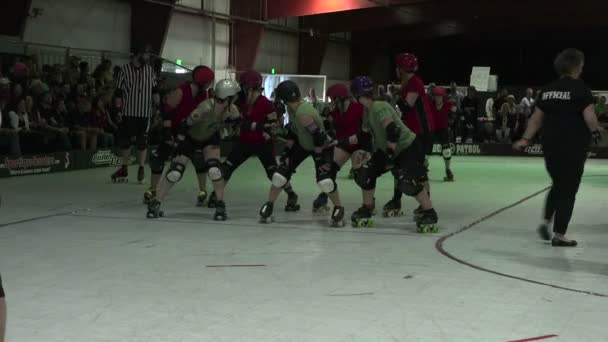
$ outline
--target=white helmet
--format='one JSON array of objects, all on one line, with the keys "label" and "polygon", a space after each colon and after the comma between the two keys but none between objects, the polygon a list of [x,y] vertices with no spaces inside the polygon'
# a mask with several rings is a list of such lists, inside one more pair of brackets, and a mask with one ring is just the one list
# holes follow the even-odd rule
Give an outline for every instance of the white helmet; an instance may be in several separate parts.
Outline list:
[{"label": "white helmet", "polygon": [[241,89],[239,85],[236,81],[229,79],[223,79],[218,82],[215,87],[215,97],[224,100],[230,97],[237,95]]}]

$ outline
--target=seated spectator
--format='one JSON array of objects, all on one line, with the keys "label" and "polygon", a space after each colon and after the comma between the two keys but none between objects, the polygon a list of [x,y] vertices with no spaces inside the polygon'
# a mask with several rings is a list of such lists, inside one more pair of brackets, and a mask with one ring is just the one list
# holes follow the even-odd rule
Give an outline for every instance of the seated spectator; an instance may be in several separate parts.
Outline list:
[{"label": "seated spectator", "polygon": [[498,141],[502,143],[511,143],[513,132],[515,131],[517,124],[517,115],[518,111],[517,107],[515,103],[515,97],[512,95],[508,95],[505,101],[498,112],[496,123],[496,136]]},{"label": "seated spectator", "polygon": [[448,99],[453,103],[456,105],[458,111],[461,112],[462,110],[462,100],[463,100],[465,96],[462,92],[458,90],[458,87],[456,82],[450,82],[450,87],[447,92],[448,94]]},{"label": "seated spectator", "polygon": [[37,112],[39,123],[38,129],[44,136],[45,142],[45,146],[48,146],[47,151],[70,151],[72,148],[69,136],[69,129],[63,125],[63,123],[56,113],[56,109],[53,105],[53,99],[51,94],[47,92],[48,93],[43,94],[40,101]]},{"label": "seated spectator", "polygon": [[21,152],[32,154],[39,153],[38,149],[43,143],[43,138],[41,134],[30,129],[29,115],[26,110],[26,98],[23,96],[14,101],[9,108],[9,114],[10,128],[13,132],[18,133],[21,147]]},{"label": "seated spectator", "polygon": [[98,97],[93,100],[91,113],[90,124],[90,130],[97,133],[98,139],[98,145],[103,148],[112,148],[114,140],[113,138],[113,134],[109,133],[111,127],[110,125],[111,119],[103,98]]},{"label": "seated spectator", "polygon": [[535,104],[534,93],[533,89],[529,88],[527,90],[526,88],[526,93],[525,97],[521,100],[520,105],[522,113],[527,117],[531,116],[533,112],[532,109],[533,109]]},{"label": "seated spectator", "polygon": [[[0,147],[1,149],[6,148],[9,155],[13,157],[17,157],[21,155],[21,151],[18,131],[11,129],[9,115],[7,109],[7,103],[4,101],[0,101]],[[0,150],[0,155],[5,154]]]}]

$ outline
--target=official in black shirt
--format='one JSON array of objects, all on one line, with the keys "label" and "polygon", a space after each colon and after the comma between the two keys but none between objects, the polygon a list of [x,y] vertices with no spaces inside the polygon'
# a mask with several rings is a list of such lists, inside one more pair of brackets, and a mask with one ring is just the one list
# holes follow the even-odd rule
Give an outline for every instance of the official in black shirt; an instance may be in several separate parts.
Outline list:
[{"label": "official in black shirt", "polygon": [[565,235],[572,215],[575,202],[590,144],[592,139],[598,141],[601,136],[597,119],[593,105],[593,97],[591,91],[579,77],[582,73],[584,64],[584,55],[581,51],[574,49],[567,49],[560,53],[554,61],[554,66],[561,78],[545,87],[540,94],[535,111],[521,140],[514,145],[519,149],[527,146],[538,130],[542,127],[543,131],[542,141],[546,168],[553,182],[545,203],[544,216],[544,222],[540,226],[538,231],[542,239],[551,240],[549,226],[553,221],[553,228],[554,236],[552,240],[552,246],[577,246],[577,241],[568,239]]}]

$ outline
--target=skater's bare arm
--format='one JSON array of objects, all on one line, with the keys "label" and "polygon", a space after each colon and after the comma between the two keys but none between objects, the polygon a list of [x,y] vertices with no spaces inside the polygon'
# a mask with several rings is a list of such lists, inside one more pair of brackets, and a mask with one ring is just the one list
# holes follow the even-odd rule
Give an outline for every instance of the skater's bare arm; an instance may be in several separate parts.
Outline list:
[{"label": "skater's bare arm", "polygon": [[535,136],[537,132],[543,125],[544,116],[544,112],[541,109],[537,108],[536,109],[529,121],[525,133],[524,133],[522,138],[526,140],[530,140]]}]

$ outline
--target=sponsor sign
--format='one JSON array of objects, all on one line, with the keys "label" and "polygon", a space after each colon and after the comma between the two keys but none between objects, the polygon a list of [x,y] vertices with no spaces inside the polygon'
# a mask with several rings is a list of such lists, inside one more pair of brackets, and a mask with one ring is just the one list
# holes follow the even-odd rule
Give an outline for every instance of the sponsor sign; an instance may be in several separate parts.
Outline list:
[{"label": "sponsor sign", "polygon": [[[480,144],[454,144],[450,144],[450,148],[452,151],[452,155],[482,155],[482,149]],[[433,154],[442,154],[442,144],[435,144],[433,147]]]},{"label": "sponsor sign", "polygon": [[[93,165],[97,167],[98,166],[118,166],[122,165],[122,161],[121,157],[116,155],[110,150],[100,150],[93,154],[90,160]],[[136,158],[133,156],[129,156],[129,164],[133,164]]]},{"label": "sponsor sign", "polygon": [[70,169],[72,167],[71,152],[65,152],[63,153],[59,153],[39,155],[25,156],[16,158],[6,157],[0,160],[0,177],[17,176],[21,175],[36,174],[63,171]]}]

